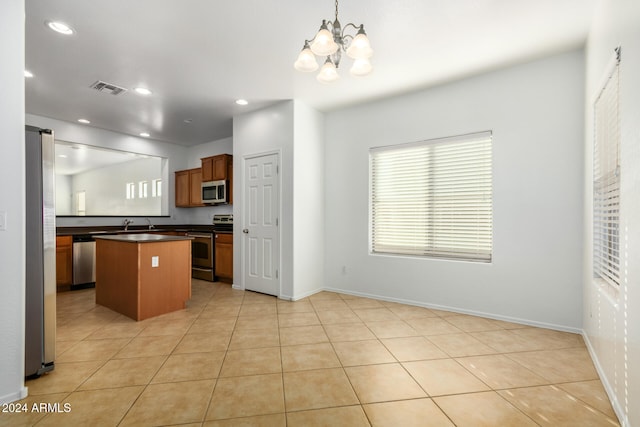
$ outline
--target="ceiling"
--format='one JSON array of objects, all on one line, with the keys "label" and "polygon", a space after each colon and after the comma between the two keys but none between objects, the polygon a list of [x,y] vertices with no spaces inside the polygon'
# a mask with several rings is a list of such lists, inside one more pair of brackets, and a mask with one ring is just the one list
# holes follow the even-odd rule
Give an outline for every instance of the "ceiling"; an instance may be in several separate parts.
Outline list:
[{"label": "ceiling", "polygon": [[[323,112],[424,88],[584,45],[596,1],[592,0],[343,0],[339,6],[339,18],[343,26],[349,22],[364,25],[372,45],[374,70],[369,76],[356,78],[347,73],[352,61],[345,57],[339,70],[342,78],[329,86],[316,81],[314,73],[299,73],[292,66],[306,38],[311,40],[323,19],[334,19],[334,2],[327,0],[303,1],[295,0],[26,0],[26,68],[35,75],[26,81],[26,113],[73,122],[82,117],[91,121],[90,125],[135,136],[147,131],[152,139],[188,146],[232,136],[232,116],[283,100],[297,99]],[[117,96],[89,88],[97,79],[129,89]],[[52,31],[44,23],[48,20],[64,21],[76,31],[68,37]],[[148,87],[154,94],[145,97],[132,91],[137,86]],[[233,101],[244,97],[250,104],[242,108]]]}]

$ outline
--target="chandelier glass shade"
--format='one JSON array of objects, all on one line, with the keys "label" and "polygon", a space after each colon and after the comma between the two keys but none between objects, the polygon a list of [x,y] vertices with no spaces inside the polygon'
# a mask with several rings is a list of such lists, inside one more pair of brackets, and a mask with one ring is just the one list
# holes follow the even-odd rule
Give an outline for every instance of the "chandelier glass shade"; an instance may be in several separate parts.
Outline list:
[{"label": "chandelier glass shade", "polygon": [[315,55],[311,50],[308,42],[305,42],[305,46],[299,55],[297,60],[294,65],[297,70],[304,72],[312,72],[318,69],[318,64]]},{"label": "chandelier glass shade", "polygon": [[327,59],[324,64],[321,68],[319,73],[317,76],[318,81],[325,83],[330,83],[335,81],[340,78],[339,74],[337,73],[337,69],[333,62],[328,58]]},{"label": "chandelier glass shade", "polygon": [[[317,70],[319,66],[316,56],[325,59],[316,79],[323,83],[330,83],[339,79],[339,75],[337,71],[343,53],[355,60],[349,72],[354,76],[360,77],[369,74],[372,70],[370,59],[373,53],[363,25],[347,24],[343,28],[338,19],[338,0],[335,4],[335,20],[332,22],[328,20],[323,20],[319,30],[313,39],[305,40],[303,48],[294,64],[295,69],[302,72],[312,72]],[[355,30],[355,35],[346,34],[345,31],[351,28]]]}]

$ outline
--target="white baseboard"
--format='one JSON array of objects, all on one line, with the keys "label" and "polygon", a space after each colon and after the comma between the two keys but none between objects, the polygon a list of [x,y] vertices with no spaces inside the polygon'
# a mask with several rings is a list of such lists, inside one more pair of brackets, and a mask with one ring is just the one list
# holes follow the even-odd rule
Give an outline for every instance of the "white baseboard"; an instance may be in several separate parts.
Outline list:
[{"label": "white baseboard", "polygon": [[495,315],[495,314],[463,309],[453,307],[434,304],[428,304],[411,300],[407,300],[387,297],[366,293],[347,291],[341,289],[331,288],[323,288],[293,297],[287,296],[280,296],[280,298],[295,301],[305,298],[323,291],[369,298],[384,301],[393,302],[415,306],[442,310],[471,315],[525,325],[538,327],[565,332],[580,334],[583,338],[591,358],[598,373],[601,381],[611,403],[615,413],[621,423],[621,427],[631,427],[628,417],[617,399],[600,363],[587,334],[581,329],[554,324],[507,316]]},{"label": "white baseboard", "polygon": [[605,374],[605,372],[600,363],[594,348],[586,332],[583,329],[582,335],[588,351],[600,378],[600,380],[608,396],[609,400],[618,419],[621,424],[621,427],[631,427],[631,425],[627,415],[620,404],[608,379]]},{"label": "white baseboard", "polygon": [[28,388],[23,386],[21,389],[13,393],[10,393],[6,395],[2,396],[0,396],[0,404],[4,404],[14,402],[23,398],[27,397],[28,393]]},{"label": "white baseboard", "polygon": [[297,294],[288,298],[292,301],[297,301],[304,298],[308,297],[328,289],[321,289],[323,288],[311,291],[301,294]]},{"label": "white baseboard", "polygon": [[333,292],[385,301],[392,302],[452,312],[471,315],[525,325],[566,332],[581,334],[582,330],[578,328],[569,327],[555,324],[507,316],[503,316],[490,313],[464,309],[448,306],[433,304],[429,304],[417,301],[386,297],[367,293],[355,292],[332,288],[326,288],[322,290]]}]

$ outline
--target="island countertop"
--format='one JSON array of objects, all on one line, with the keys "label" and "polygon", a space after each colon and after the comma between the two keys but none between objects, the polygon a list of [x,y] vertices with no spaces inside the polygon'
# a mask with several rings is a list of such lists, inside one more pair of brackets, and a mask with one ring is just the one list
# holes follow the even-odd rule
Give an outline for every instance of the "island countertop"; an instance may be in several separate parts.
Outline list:
[{"label": "island countertop", "polygon": [[131,234],[105,235],[93,235],[94,239],[112,240],[121,242],[140,243],[166,242],[170,241],[193,240],[193,238],[188,236],[182,236],[166,235],[153,233],[133,233]]}]

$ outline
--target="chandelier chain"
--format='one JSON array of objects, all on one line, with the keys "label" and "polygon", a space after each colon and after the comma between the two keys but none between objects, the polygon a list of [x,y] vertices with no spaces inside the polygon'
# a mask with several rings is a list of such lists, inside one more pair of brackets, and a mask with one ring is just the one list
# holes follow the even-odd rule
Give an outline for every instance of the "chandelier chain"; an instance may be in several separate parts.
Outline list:
[{"label": "chandelier chain", "polygon": [[338,0],[336,0],[335,3],[335,18],[337,22],[338,19]]}]

